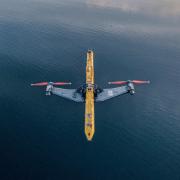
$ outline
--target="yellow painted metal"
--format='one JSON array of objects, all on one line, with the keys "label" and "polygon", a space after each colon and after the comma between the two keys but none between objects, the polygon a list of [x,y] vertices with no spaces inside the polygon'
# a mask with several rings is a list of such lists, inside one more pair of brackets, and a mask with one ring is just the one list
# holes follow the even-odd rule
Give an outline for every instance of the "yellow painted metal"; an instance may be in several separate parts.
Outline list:
[{"label": "yellow painted metal", "polygon": [[94,112],[94,78],[94,59],[93,51],[89,50],[87,53],[87,57],[86,72],[86,85],[87,83],[86,92],[85,109],[85,133],[88,140],[91,141],[93,137],[95,131]]}]

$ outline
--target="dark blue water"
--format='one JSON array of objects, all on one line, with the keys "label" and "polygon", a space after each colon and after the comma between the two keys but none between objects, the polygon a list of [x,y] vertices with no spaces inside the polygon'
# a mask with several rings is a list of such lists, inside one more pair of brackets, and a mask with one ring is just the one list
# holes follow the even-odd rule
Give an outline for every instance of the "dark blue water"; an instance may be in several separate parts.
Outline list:
[{"label": "dark blue water", "polygon": [[[119,8],[107,7],[102,3],[92,5],[90,1],[84,2],[76,1],[27,1],[15,0],[14,2],[2,0],[0,8],[0,138],[1,145],[0,152],[0,180],[30,180],[41,179],[45,180],[88,179],[118,179],[137,180],[141,179],[152,180],[180,180],[180,175],[180,41],[180,23],[178,14],[162,14],[146,12],[133,12]],[[131,79],[146,79],[152,82],[149,86],[136,87],[136,96],[125,95],[102,103],[96,104],[95,108],[96,118],[96,132],[92,142],[87,142],[84,133],[84,104],[78,104],[55,96],[45,97],[44,88],[31,88],[29,83],[41,81],[69,81],[73,82],[72,89],[80,86],[85,80],[86,49],[93,49],[95,53],[95,79],[97,84],[103,88],[108,86],[107,82],[111,81]]]}]

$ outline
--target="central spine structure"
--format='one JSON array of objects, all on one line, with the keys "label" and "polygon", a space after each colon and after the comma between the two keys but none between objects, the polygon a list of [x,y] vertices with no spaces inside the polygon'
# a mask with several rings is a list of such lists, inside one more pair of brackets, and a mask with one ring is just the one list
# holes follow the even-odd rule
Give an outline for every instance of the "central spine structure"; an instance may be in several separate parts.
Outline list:
[{"label": "central spine structure", "polygon": [[95,120],[94,113],[94,62],[93,51],[88,51],[87,54],[86,75],[86,89],[85,106],[85,132],[86,136],[89,141],[92,140],[95,130],[95,125],[94,118]]}]

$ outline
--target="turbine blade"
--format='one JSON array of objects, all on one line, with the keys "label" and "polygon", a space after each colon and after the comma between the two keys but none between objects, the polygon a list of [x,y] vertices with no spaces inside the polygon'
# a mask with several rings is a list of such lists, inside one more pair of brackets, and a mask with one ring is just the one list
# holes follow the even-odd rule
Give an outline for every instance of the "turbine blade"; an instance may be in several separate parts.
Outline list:
[{"label": "turbine blade", "polygon": [[54,82],[53,85],[71,85],[73,83],[69,82]]},{"label": "turbine blade", "polygon": [[44,86],[48,85],[48,82],[38,82],[40,83],[34,83],[30,85],[32,86]]},{"label": "turbine blade", "polygon": [[108,84],[120,85],[127,84],[127,81],[116,81],[112,82],[108,82]]},{"label": "turbine blade", "polygon": [[149,84],[151,82],[149,81],[136,80],[133,80],[131,81],[135,84]]}]

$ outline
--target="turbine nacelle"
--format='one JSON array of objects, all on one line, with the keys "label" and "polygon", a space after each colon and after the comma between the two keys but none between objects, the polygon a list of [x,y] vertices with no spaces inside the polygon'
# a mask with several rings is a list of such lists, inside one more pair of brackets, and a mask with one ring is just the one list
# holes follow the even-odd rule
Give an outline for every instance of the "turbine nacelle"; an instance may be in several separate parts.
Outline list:
[{"label": "turbine nacelle", "polygon": [[128,90],[131,95],[134,95],[135,94],[135,90],[134,85],[131,81],[128,81],[127,84]]},{"label": "turbine nacelle", "polygon": [[51,95],[51,92],[53,88],[53,83],[50,82],[46,87],[46,94],[47,96]]}]

